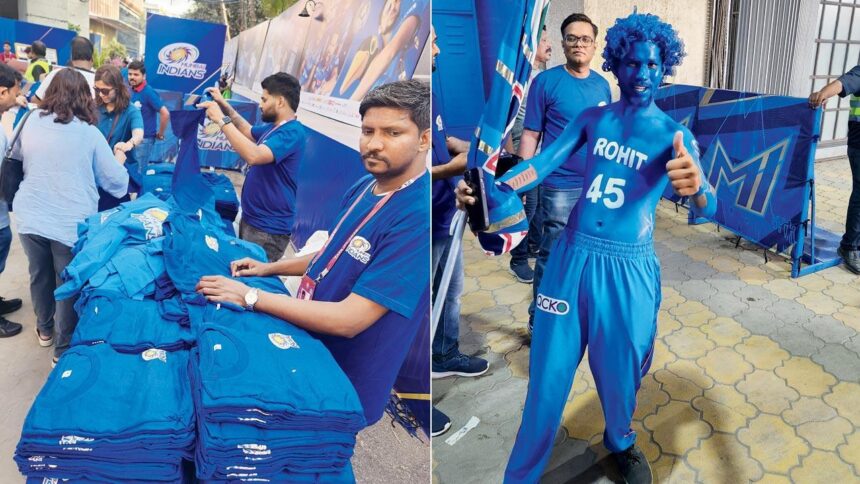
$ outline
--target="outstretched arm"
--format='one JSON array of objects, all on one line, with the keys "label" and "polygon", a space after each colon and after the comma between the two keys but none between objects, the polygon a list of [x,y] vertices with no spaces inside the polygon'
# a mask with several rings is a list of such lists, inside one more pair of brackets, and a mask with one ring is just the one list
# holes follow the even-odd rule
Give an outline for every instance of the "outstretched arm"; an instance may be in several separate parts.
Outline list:
[{"label": "outstretched arm", "polygon": [[567,126],[560,136],[537,156],[519,163],[498,180],[514,189],[518,193],[523,193],[538,185],[544,178],[554,171],[568,159],[570,155],[580,149],[586,143],[586,127],[589,123],[592,110],[588,109],[581,113],[579,117]]}]

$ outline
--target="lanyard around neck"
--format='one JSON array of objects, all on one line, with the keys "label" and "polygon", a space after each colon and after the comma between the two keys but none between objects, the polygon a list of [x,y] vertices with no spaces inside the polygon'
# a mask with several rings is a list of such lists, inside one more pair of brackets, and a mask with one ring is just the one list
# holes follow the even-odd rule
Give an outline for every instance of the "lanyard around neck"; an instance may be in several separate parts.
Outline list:
[{"label": "lanyard around neck", "polygon": [[[395,194],[400,191],[409,186],[424,174],[424,171],[415,177],[407,181],[397,189],[387,193],[380,199],[345,240],[341,247],[333,257],[329,260],[324,268],[315,279],[317,284],[328,274],[354,237],[382,208],[391,198]],[[349,216],[367,192],[377,185],[373,180],[361,193],[355,200],[344,215],[340,220],[322,248],[311,261],[308,266],[308,271],[324,253],[340,229],[343,223]]]}]

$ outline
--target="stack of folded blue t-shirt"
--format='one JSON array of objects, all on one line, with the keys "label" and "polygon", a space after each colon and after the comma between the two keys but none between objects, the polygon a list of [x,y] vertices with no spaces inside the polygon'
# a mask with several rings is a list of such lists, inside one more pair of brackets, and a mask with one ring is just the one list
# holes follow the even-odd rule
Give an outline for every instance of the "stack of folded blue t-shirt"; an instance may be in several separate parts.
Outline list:
[{"label": "stack of folded blue t-shirt", "polygon": [[115,351],[107,344],[71,347],[62,357],[35,400],[26,418],[14,459],[22,473],[28,476],[115,482],[131,480],[178,482],[183,479],[182,461],[192,456],[195,439],[195,419],[192,399],[188,392],[189,353],[185,351],[170,352],[152,349],[136,354],[123,354]]},{"label": "stack of folded blue t-shirt", "polygon": [[[77,297],[75,308],[80,318],[68,350],[60,360],[28,414],[15,458],[21,472],[31,479],[61,479],[73,483],[138,482],[194,482],[195,476],[209,482],[354,482],[350,462],[357,432],[365,426],[364,412],[352,384],[323,344],[305,331],[279,319],[232,304],[212,304],[196,291],[196,284],[204,274],[230,276],[230,262],[245,257],[266,260],[263,248],[228,235],[212,203],[193,214],[180,210],[172,198],[163,200],[151,193],[89,218],[80,225],[75,257],[61,277],[66,282],[55,291],[58,299]],[[271,293],[289,294],[279,277],[243,277],[241,282]]]},{"label": "stack of folded blue t-shirt", "polygon": [[302,329],[267,315],[250,312],[238,313],[229,309],[207,306],[192,359],[192,389],[198,421],[198,442],[195,458],[198,477],[228,479],[240,469],[251,468],[258,477],[272,479],[282,472],[304,475],[322,473],[327,480],[343,476],[353,452],[356,433],[365,426],[364,413],[356,392],[334,359],[322,344]]}]

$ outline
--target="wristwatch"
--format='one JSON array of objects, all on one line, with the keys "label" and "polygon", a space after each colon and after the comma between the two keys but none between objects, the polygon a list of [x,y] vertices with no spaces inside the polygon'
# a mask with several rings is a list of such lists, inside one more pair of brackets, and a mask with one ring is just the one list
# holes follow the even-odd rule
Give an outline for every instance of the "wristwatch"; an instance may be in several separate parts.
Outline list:
[{"label": "wristwatch", "polygon": [[259,295],[259,290],[256,288],[252,288],[246,293],[244,297],[245,305],[245,309],[249,311],[254,311],[255,304],[257,303]]},{"label": "wristwatch", "polygon": [[229,116],[225,115],[221,120],[219,123],[219,126],[223,128],[226,125],[232,123],[232,118]]}]

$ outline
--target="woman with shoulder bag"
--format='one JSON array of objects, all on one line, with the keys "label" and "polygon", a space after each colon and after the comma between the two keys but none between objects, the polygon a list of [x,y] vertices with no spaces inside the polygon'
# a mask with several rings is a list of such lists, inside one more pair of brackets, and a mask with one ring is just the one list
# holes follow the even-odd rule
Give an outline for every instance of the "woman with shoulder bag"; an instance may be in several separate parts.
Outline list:
[{"label": "woman with shoulder bag", "polygon": [[75,69],[64,69],[56,74],[40,107],[28,117],[13,148],[14,158],[22,161],[24,175],[13,202],[20,241],[29,263],[31,298],[37,320],[36,333],[40,346],[49,346],[55,342],[54,364],[67,348],[78,319],[74,309],[75,297],[55,303],[54,294],[57,280],[72,258],[72,248],[77,239],[77,224],[98,211],[98,186],[114,197],[126,196],[129,176],[121,163],[114,156],[104,137],[95,125],[99,119],[87,80]]},{"label": "woman with shoulder bag", "polygon": [[[98,130],[103,134],[109,145],[117,156],[124,154],[127,158],[125,162],[125,167],[129,174],[129,193],[139,192],[141,172],[137,162],[133,156],[133,148],[142,142],[144,134],[143,119],[139,108],[130,103],[130,92],[125,84],[120,70],[113,65],[106,64],[96,70],[94,85],[96,105],[99,112]],[[128,195],[119,199],[112,196],[99,188],[99,211],[108,210],[130,199]]]}]

